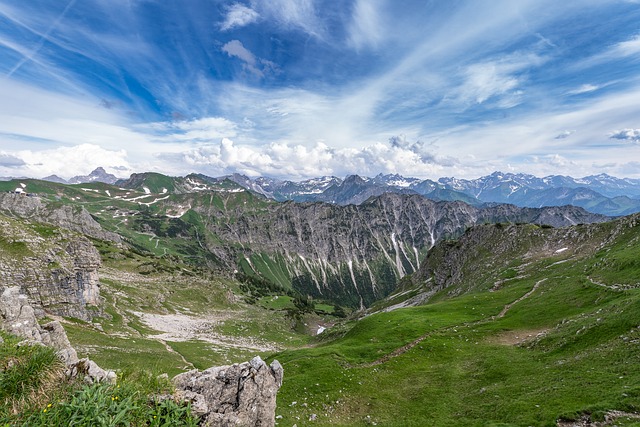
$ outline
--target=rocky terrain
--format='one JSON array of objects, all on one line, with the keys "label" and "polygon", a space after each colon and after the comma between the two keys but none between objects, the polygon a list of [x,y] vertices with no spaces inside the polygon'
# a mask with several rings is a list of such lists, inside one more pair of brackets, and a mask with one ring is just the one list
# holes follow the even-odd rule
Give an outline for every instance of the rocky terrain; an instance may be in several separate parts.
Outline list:
[{"label": "rocky terrain", "polygon": [[[225,427],[238,426],[258,426],[271,427],[275,425],[276,396],[283,380],[284,370],[277,360],[268,365],[257,355],[249,362],[227,366],[213,367],[201,372],[194,370],[178,375],[172,380],[175,386],[174,395],[162,397],[190,403],[193,409],[192,413],[200,418],[200,425]],[[87,358],[79,359],[59,321],[52,321],[40,326],[36,317],[36,313],[18,287],[7,287],[0,295],[0,329],[25,339],[21,345],[43,345],[53,347],[66,368],[65,374],[69,378],[81,378],[86,382],[116,382],[117,377],[114,371],[101,369],[94,361]]]},{"label": "rocky terrain", "polygon": [[[243,204],[230,208],[220,207],[214,204],[201,204],[194,196],[188,202],[199,215],[206,229],[218,238],[216,242],[206,241],[207,249],[231,268],[240,268],[247,272],[268,278],[283,277],[280,284],[317,297],[346,302],[353,306],[365,306],[385,296],[391,291],[396,280],[417,270],[427,250],[438,241],[458,237],[467,228],[476,224],[502,222],[547,224],[556,227],[603,221],[607,218],[572,207],[552,207],[539,209],[521,208],[511,205],[500,205],[478,208],[459,202],[435,202],[418,195],[385,194],[358,205],[341,206],[325,203],[269,203],[252,206]],[[219,240],[229,243],[220,246]]]},{"label": "rocky terrain", "polygon": [[44,200],[36,196],[26,196],[22,194],[8,193],[0,193],[0,211],[8,215],[24,219],[30,219],[34,221],[47,223],[78,232],[87,236],[99,239],[120,242],[121,238],[118,234],[105,231],[95,220],[88,211],[80,206],[73,206],[65,204],[50,200]]},{"label": "rocky terrain", "polygon": [[39,314],[46,311],[56,315],[73,317],[87,321],[100,312],[101,297],[98,270],[101,265],[101,258],[97,250],[85,236],[63,228],[51,227],[41,223],[20,221],[0,215],[0,289],[18,285],[28,297],[30,302]]},{"label": "rocky terrain", "polygon": [[[513,205],[472,206],[461,202],[436,202],[415,194],[382,194],[355,206],[319,202],[274,202],[225,180],[214,183],[192,176],[176,182],[159,174],[136,178],[135,189],[98,183],[75,186],[25,181],[25,191],[39,196],[3,193],[0,199],[0,257],[3,299],[10,301],[2,313],[5,330],[61,343],[102,366],[117,369],[145,366],[180,375],[176,380],[180,396],[211,423],[257,422],[256,414],[273,413],[278,425],[473,425],[509,423],[517,425],[599,425],[630,425],[639,411],[637,361],[639,340],[638,257],[640,221],[638,215],[612,220],[575,207],[519,208]],[[76,367],[77,375],[89,375],[98,366],[85,361]],[[67,341],[55,339],[64,325]],[[276,357],[288,371],[283,379]]]}]

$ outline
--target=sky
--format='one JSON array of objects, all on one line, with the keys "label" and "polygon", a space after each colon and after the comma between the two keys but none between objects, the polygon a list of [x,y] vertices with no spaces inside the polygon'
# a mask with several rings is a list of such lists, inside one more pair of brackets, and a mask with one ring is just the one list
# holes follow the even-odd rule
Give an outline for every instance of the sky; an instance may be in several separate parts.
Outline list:
[{"label": "sky", "polygon": [[242,0],[0,0],[0,176],[44,177],[53,174],[66,178],[87,174],[99,166],[121,178],[147,170],[180,177],[193,172],[217,177],[231,173],[296,180],[315,177],[398,173],[408,177],[436,179],[440,177],[476,178],[495,171],[580,177],[601,173],[640,179],[640,0]]}]

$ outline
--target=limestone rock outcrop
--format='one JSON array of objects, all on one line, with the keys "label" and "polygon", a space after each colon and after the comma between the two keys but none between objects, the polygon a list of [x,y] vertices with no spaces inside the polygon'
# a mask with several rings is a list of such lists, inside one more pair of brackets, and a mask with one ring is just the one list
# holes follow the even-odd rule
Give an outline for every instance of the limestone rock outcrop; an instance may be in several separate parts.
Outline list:
[{"label": "limestone rock outcrop", "polygon": [[178,398],[192,402],[192,410],[198,415],[202,417],[202,425],[226,427],[251,426],[270,427],[275,425],[276,394],[282,384],[283,374],[283,369],[278,361],[274,361],[268,366],[258,355],[249,362],[229,366],[213,367],[201,372],[196,369],[176,376],[173,380]]},{"label": "limestone rock outcrop", "polygon": [[105,231],[86,209],[82,207],[49,203],[41,198],[9,193],[0,193],[0,210],[21,218],[28,219],[51,224],[87,235],[91,237],[103,240],[108,240],[119,243],[122,241],[121,237],[115,233]]},{"label": "limestone rock outcrop", "polygon": [[62,325],[57,320],[39,326],[33,307],[29,303],[26,295],[20,293],[20,287],[10,287],[3,290],[0,296],[0,328],[25,339],[29,343],[49,346],[56,350],[56,354],[63,362],[67,369],[67,375],[72,376],[83,375],[86,382],[106,381],[114,382],[116,378],[115,372],[102,369],[94,362],[88,359],[79,359],[75,350],[70,343]]},{"label": "limestone rock outcrop", "polygon": [[42,317],[45,311],[58,315],[78,318],[89,321],[99,310],[101,299],[99,291],[99,283],[98,270],[101,266],[101,258],[99,252],[86,237],[70,231],[23,220],[17,220],[0,215],[0,292],[5,287],[19,286],[27,297],[37,316]]}]

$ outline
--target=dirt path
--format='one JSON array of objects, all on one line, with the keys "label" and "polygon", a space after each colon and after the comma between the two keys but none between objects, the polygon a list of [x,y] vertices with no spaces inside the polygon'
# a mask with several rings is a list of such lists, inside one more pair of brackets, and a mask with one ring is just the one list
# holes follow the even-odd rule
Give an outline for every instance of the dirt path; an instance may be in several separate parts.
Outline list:
[{"label": "dirt path", "polygon": [[497,315],[497,318],[503,318],[506,314],[513,306],[514,305],[530,297],[538,288],[543,282],[547,280],[546,278],[536,282],[536,283],[531,290],[513,302],[506,305],[505,306],[501,312]]},{"label": "dirt path", "polygon": [[[371,362],[357,365],[354,367],[371,367],[383,364],[394,358],[403,354],[410,350],[435,333],[440,333],[444,332],[465,326],[470,326],[482,323],[487,322],[487,319],[482,319],[477,321],[465,324],[453,326],[424,334],[413,341]],[[546,279],[546,278],[537,282],[530,291],[511,303],[507,304],[497,316],[493,316],[488,319],[489,321],[504,317],[512,306],[531,296]],[[527,335],[523,332],[522,334]],[[535,332],[539,333],[540,331]]]},{"label": "dirt path", "polygon": [[405,345],[382,357],[372,362],[361,364],[357,367],[371,367],[379,365],[385,363],[390,360],[403,354],[410,350],[433,334],[430,332]]},{"label": "dirt path", "polygon": [[176,351],[169,345],[164,340],[158,339],[159,342],[164,345],[164,346],[169,353],[172,353],[178,355],[181,359],[185,365],[190,367],[195,370],[195,366],[190,362],[186,360],[182,354]]}]

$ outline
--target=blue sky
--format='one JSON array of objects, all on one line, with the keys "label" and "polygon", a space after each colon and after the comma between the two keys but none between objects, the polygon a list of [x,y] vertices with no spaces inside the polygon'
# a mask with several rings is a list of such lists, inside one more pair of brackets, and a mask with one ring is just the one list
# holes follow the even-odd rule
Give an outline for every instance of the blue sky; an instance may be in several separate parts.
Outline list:
[{"label": "blue sky", "polygon": [[99,165],[123,178],[133,172],[156,171],[178,176],[197,171],[214,177],[234,172],[293,179],[330,175],[394,173],[425,178],[452,176],[469,179],[496,171],[581,176],[603,173],[640,179],[640,2],[636,0],[575,0],[562,2],[539,0],[254,0],[240,1],[202,0],[0,0],[0,176],[84,175]]}]

